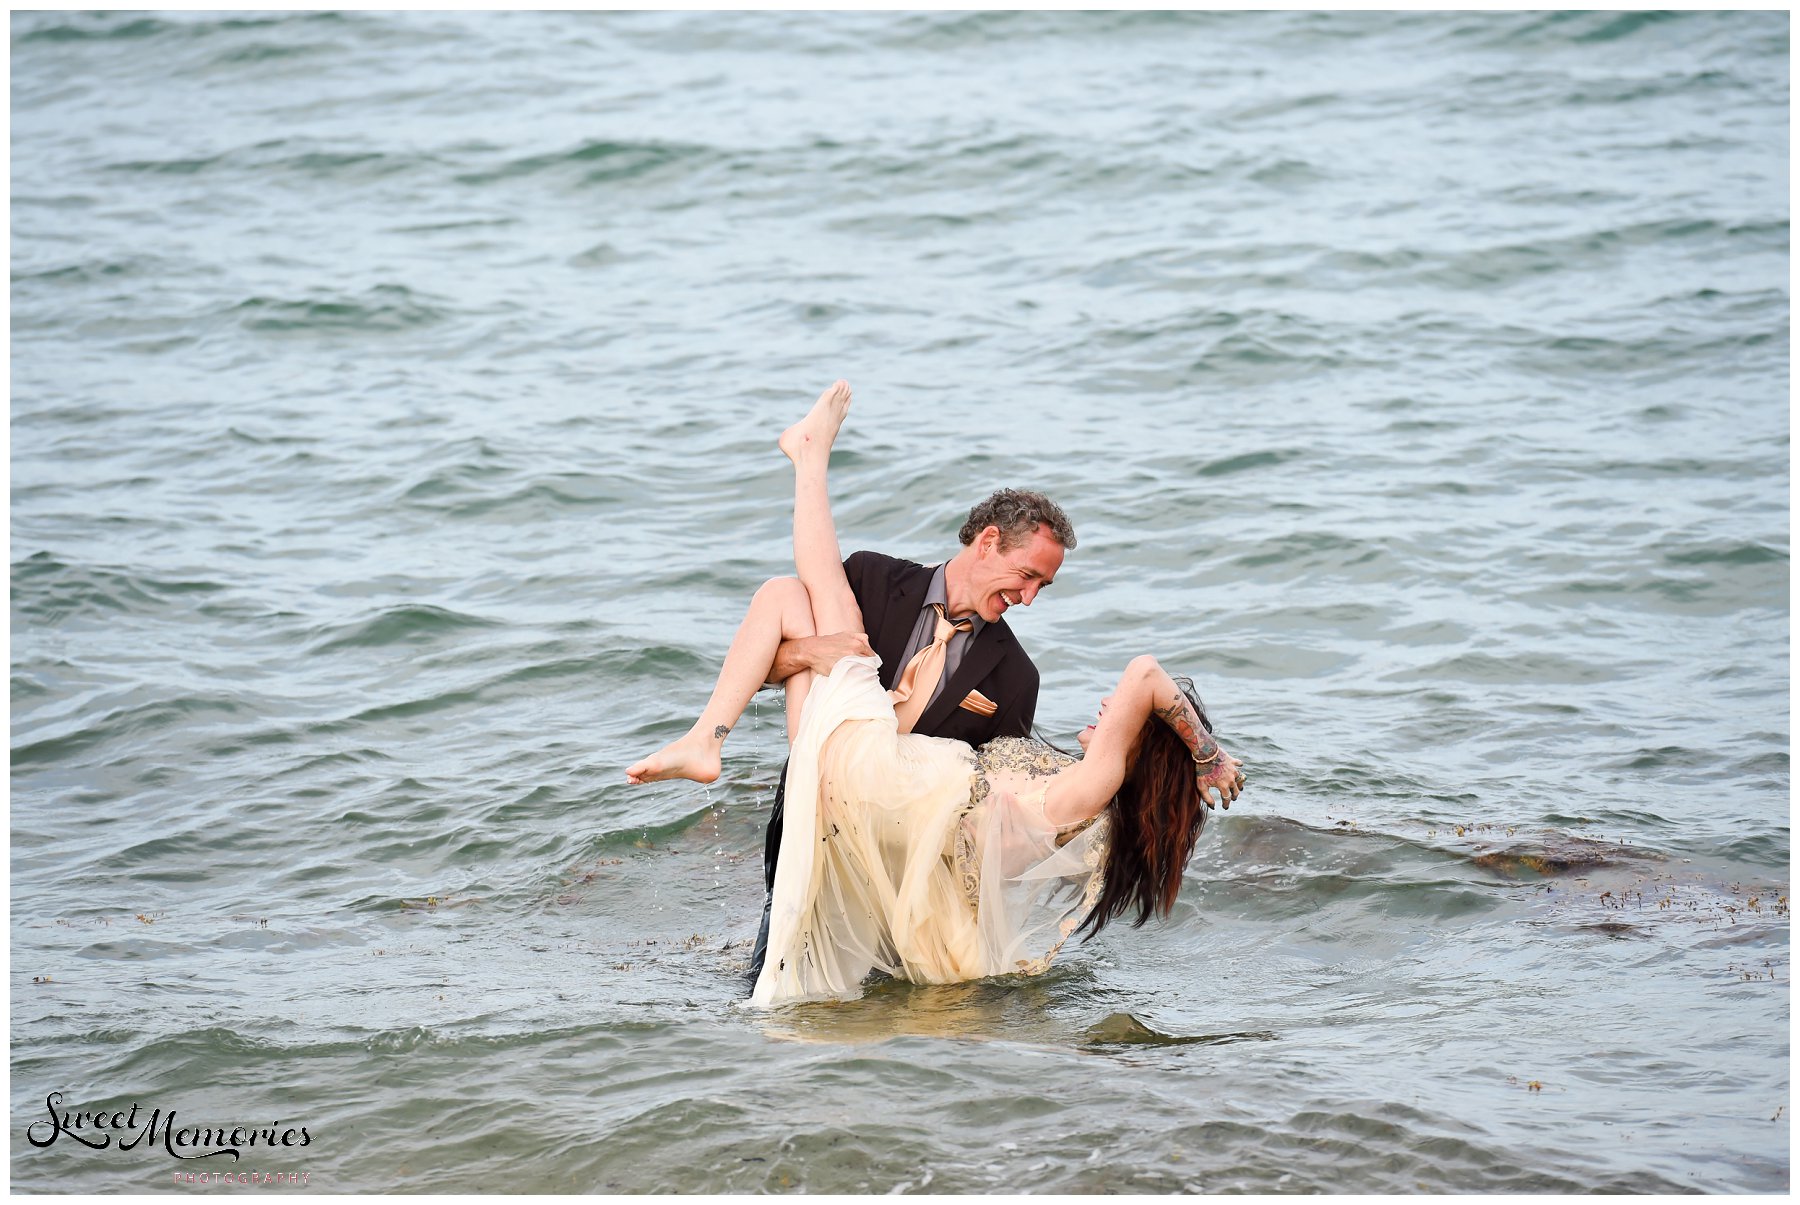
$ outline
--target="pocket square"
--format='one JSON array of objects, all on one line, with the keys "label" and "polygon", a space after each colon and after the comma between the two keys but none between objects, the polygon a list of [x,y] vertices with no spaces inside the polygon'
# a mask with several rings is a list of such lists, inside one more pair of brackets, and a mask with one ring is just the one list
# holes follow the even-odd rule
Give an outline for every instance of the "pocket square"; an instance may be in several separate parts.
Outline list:
[{"label": "pocket square", "polygon": [[972,689],[959,705],[960,707],[985,717],[992,717],[997,711],[997,705],[979,692]]}]

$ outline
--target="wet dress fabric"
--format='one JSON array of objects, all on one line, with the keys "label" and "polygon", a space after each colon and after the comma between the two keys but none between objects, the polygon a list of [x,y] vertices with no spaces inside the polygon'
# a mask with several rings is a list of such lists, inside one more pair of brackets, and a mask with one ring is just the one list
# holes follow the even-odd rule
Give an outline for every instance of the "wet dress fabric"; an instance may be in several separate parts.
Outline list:
[{"label": "wet dress fabric", "polygon": [[1109,830],[1106,816],[1060,829],[1043,816],[1050,777],[1074,760],[1035,741],[1003,737],[975,749],[960,741],[898,732],[891,700],[879,683],[875,657],[845,657],[809,693],[790,756],[786,785],[786,818],[773,893],[768,954],[749,1003],[766,1007],[807,1000],[855,998],[872,971],[922,983],[948,983],[997,975],[1042,973],[1095,904],[1102,886]]}]

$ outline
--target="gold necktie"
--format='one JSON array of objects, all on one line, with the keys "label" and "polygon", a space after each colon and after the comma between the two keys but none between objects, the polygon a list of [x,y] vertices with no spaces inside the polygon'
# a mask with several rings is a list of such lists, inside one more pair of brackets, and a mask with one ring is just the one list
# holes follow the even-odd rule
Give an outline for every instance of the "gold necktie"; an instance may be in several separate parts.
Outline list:
[{"label": "gold necktie", "polygon": [[939,604],[932,604],[936,614],[936,628],[932,642],[923,648],[908,662],[895,686],[889,693],[894,702],[899,732],[910,733],[932,695],[943,672],[948,642],[957,631],[969,631],[973,623],[969,620],[951,621],[945,617],[945,608]]}]

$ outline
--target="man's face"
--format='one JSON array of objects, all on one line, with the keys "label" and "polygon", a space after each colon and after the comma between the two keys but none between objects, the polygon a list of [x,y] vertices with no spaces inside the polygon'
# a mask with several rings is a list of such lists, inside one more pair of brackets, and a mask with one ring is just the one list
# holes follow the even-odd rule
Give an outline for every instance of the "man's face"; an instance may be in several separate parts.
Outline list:
[{"label": "man's face", "polygon": [[975,610],[987,623],[999,619],[1009,607],[1017,605],[1029,606],[1041,590],[1051,584],[1064,559],[1064,548],[1040,524],[1025,543],[1008,551],[1000,551],[1000,534],[997,527],[990,526],[977,536],[975,546],[978,555],[970,573],[970,591],[975,600]]}]

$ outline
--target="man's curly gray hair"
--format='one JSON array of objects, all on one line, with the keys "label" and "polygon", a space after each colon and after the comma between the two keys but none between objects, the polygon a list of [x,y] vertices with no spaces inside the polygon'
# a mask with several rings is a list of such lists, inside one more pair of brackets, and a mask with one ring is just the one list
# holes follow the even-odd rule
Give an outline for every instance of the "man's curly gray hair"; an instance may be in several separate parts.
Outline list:
[{"label": "man's curly gray hair", "polygon": [[1066,550],[1074,550],[1077,540],[1073,527],[1062,509],[1043,494],[1030,490],[1000,489],[973,508],[959,533],[959,541],[967,547],[989,525],[997,527],[1000,533],[999,550],[1009,551],[1026,543],[1039,525]]}]

